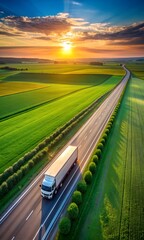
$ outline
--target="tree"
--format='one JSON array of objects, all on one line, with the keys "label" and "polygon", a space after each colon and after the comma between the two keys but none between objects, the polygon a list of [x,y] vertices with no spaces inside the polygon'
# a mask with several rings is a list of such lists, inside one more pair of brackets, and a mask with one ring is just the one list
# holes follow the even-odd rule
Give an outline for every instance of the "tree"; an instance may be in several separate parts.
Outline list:
[{"label": "tree", "polygon": [[77,203],[75,204],[80,205],[82,202],[82,195],[80,191],[75,191],[72,196],[72,202]]},{"label": "tree", "polygon": [[97,158],[100,158],[102,153],[100,149],[97,149],[95,154],[99,157]]},{"label": "tree", "polygon": [[67,235],[70,231],[71,226],[71,222],[69,218],[67,217],[63,217],[60,222],[59,225],[59,230],[61,234]]},{"label": "tree", "polygon": [[96,171],[96,164],[93,162],[92,161],[89,165],[89,169],[92,174],[94,174]]},{"label": "tree", "polygon": [[3,182],[1,185],[1,190],[3,195],[5,195],[8,191],[8,186],[6,182]]},{"label": "tree", "polygon": [[99,143],[97,148],[101,150],[102,150],[104,146],[103,145],[102,143]]},{"label": "tree", "polygon": [[77,190],[81,192],[82,194],[86,192],[87,186],[86,182],[83,180],[82,180],[78,183],[77,188]]},{"label": "tree", "polygon": [[87,171],[86,171],[84,175],[84,179],[87,184],[90,184],[92,180],[92,174],[89,170]]},{"label": "tree", "polygon": [[96,165],[98,162],[98,157],[99,156],[95,155],[93,157],[93,161]]},{"label": "tree", "polygon": [[70,218],[70,219],[75,220],[73,219],[77,219],[79,212],[79,211],[78,207],[76,203],[72,202],[69,206],[67,210],[68,214]]}]

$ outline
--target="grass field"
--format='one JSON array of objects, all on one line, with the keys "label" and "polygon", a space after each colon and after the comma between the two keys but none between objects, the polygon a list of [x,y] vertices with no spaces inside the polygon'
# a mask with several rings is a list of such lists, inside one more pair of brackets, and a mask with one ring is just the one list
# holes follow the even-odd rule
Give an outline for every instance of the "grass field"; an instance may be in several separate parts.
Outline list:
[{"label": "grass field", "polygon": [[[20,83],[21,90],[21,92],[23,88],[24,90],[25,91],[18,94],[15,94],[7,96],[0,97],[0,119],[10,116],[14,114],[19,113],[25,110],[29,110],[33,107],[37,107],[41,105],[50,101],[55,100],[66,95],[80,90],[89,87],[88,85],[74,85],[54,84],[46,84],[26,83]],[[40,85],[45,86],[43,88],[25,92],[28,88],[30,84],[31,88],[34,84],[34,87],[38,85],[39,87]],[[10,82],[6,83],[4,83],[11,86],[14,88],[13,84]],[[18,83],[18,88],[19,86],[18,81],[16,85],[16,88]],[[27,88],[24,88],[26,84]]]},{"label": "grass field", "polygon": [[1,83],[0,81],[0,96],[5,96],[18,93],[25,92],[33,90],[47,87],[47,84],[39,83],[33,83],[29,82],[31,83],[19,82],[7,82],[2,81]]},{"label": "grass field", "polygon": [[143,80],[133,78],[129,84],[125,95],[112,132],[110,136],[102,159],[98,169],[97,176],[93,182],[91,190],[88,195],[87,202],[78,222],[77,227],[70,238],[66,239],[92,240],[94,239],[101,240],[124,240],[122,239],[137,240],[144,239],[144,213],[143,209],[144,197],[144,173],[143,162],[144,150],[143,146],[144,136],[144,91],[144,84]]},{"label": "grass field", "polygon": [[96,85],[100,84],[110,77],[111,77],[111,75],[105,74],[65,74],[59,74],[41,73],[33,73],[25,72],[23,73],[19,73],[15,75],[10,76],[6,78],[5,77],[5,81],[16,81],[31,82],[46,83],[51,84],[49,83],[58,84],[68,84],[73,85],[71,84],[78,85],[76,84],[87,85]]},{"label": "grass field", "polygon": [[130,70],[132,72],[133,76],[144,80],[144,63],[130,63],[132,64],[127,64],[127,66]]},{"label": "grass field", "polygon": [[55,130],[69,120],[79,112],[95,100],[110,90],[120,81],[121,77],[115,77],[113,76],[104,83],[100,85],[90,88],[84,89],[80,91],[64,97],[56,101],[52,102],[28,112],[19,115],[4,121],[0,123],[1,132],[0,139],[0,146],[3,146],[0,153],[1,154],[0,171],[1,172],[13,163],[31,149],[42,140],[49,135]]},{"label": "grass field", "polygon": [[[113,64],[105,64],[102,66],[91,65],[85,64],[47,64],[41,63],[43,64],[37,63],[39,64],[32,63],[34,64],[8,64],[9,67],[15,67],[19,69],[23,68],[27,68],[29,70],[26,72],[31,73],[46,73],[57,74],[62,73],[60,74],[66,73],[70,73],[70,72],[75,75],[76,71],[81,71],[82,74],[84,74],[88,72],[90,74],[103,74],[118,75],[122,75],[124,74],[124,70],[120,66]],[[19,71],[12,72],[8,71],[8,74],[13,73],[17,74],[18,72]],[[3,67],[6,66],[8,65],[3,65]],[[0,71],[1,73],[3,72],[1,71]]]}]

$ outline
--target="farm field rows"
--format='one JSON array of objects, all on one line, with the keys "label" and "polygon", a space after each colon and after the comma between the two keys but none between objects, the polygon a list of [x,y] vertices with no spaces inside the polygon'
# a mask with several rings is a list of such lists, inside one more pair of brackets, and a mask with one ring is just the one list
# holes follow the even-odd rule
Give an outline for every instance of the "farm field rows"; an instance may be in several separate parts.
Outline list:
[{"label": "farm field rows", "polygon": [[47,84],[41,83],[37,83],[31,82],[27,83],[23,82],[8,82],[4,81],[0,83],[0,97],[3,96],[11,95],[14,94],[18,93],[25,92],[33,90],[47,87]]},{"label": "farm field rows", "polygon": [[[41,63],[35,64],[36,63],[30,64],[26,64],[22,63],[24,64],[7,64],[9,65],[8,66],[16,68],[20,69],[21,68],[26,68],[29,70],[26,72],[35,73],[47,73],[56,74],[61,73],[61,74],[70,72],[74,74],[75,72],[79,70],[83,72],[80,73],[86,74],[88,68],[89,73],[94,74],[100,73],[101,74],[119,75],[123,75],[124,74],[124,70],[119,65],[105,64],[102,66],[93,65],[83,64],[39,64]],[[3,67],[6,66],[7,66],[7,65],[3,65]],[[17,71],[14,73],[18,73]],[[10,73],[9,71],[8,73]]]},{"label": "farm field rows", "polygon": [[48,136],[59,127],[64,124],[79,112],[101,96],[113,88],[122,78],[113,76],[104,83],[100,85],[85,89],[62,98],[30,111],[19,115],[4,121],[0,123],[1,131],[0,141],[0,145],[3,146],[1,153],[0,172],[2,172],[9,166],[19,159],[23,154],[27,152],[35,146],[47,136]]},{"label": "farm field rows", "polygon": [[144,239],[144,232],[143,228],[144,224],[144,213],[143,209],[144,195],[144,173],[143,162],[144,150],[143,146],[144,136],[144,110],[143,112],[144,104],[144,83],[142,79],[132,78],[127,89],[116,121],[107,144],[102,158],[98,168],[97,176],[92,184],[92,186],[87,203],[78,221],[74,234],[67,239],[91,240],[96,239],[100,240],[119,239],[126,239],[135,240]]},{"label": "farm field rows", "polygon": [[[16,94],[0,97],[0,106],[1,104],[0,113],[0,119],[9,116],[9,118],[12,114],[19,113],[25,110],[30,109],[33,107],[39,106],[50,101],[55,100],[66,95],[89,87],[88,85],[74,85],[54,84],[41,84],[31,83],[27,82],[29,83],[22,83],[20,84],[21,90],[22,92],[23,87],[23,85],[28,85],[27,90],[29,86],[29,84],[35,87],[35,84],[39,86],[41,86],[39,85],[45,86],[40,89],[35,89],[32,91],[23,92]],[[10,85],[9,88],[11,85],[15,85],[15,83],[7,82],[4,84]],[[20,83],[18,82],[17,81],[16,86]]]},{"label": "farm field rows", "polygon": [[130,70],[132,72],[133,76],[144,80],[144,63],[130,63],[132,64],[127,64],[127,66]]}]

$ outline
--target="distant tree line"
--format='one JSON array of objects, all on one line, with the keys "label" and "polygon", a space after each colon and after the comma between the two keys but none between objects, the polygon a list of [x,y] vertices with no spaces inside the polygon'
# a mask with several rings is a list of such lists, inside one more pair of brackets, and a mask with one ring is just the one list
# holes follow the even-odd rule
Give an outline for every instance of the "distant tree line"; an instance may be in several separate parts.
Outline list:
[{"label": "distant tree line", "polygon": [[103,66],[103,63],[101,62],[90,62],[90,65],[94,65]]},{"label": "distant tree line", "polygon": [[5,67],[1,67],[0,69],[3,70],[16,71],[27,71],[29,69],[27,68],[19,68],[21,69],[12,67],[6,66]]}]

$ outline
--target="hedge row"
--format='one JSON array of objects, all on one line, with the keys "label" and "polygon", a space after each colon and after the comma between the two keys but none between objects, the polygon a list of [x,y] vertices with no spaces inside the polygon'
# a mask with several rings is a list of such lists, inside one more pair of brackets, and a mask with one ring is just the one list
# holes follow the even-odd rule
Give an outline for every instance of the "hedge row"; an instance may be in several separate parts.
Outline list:
[{"label": "hedge row", "polygon": [[102,153],[104,149],[104,146],[106,142],[111,129],[116,116],[117,112],[119,108],[120,104],[118,104],[113,113],[100,140],[98,144],[95,152],[91,161],[88,166],[88,170],[85,171],[83,175],[83,179],[79,181],[78,185],[77,186],[77,190],[73,193],[72,197],[72,201],[68,207],[67,212],[67,216],[62,218],[61,219],[59,225],[59,233],[62,235],[66,235],[70,232],[72,224],[77,218],[78,220],[79,212],[79,207],[82,202],[82,199],[83,193],[84,195],[87,190],[87,186],[92,183],[92,174],[93,176],[96,172],[96,167],[98,163],[102,156]]},{"label": "hedge row", "polygon": [[[31,151],[27,153],[15,163],[10,167],[5,170],[1,175],[0,173],[0,184],[2,184],[4,182],[11,176],[15,173],[24,165],[31,159],[41,152],[44,148],[48,146],[49,150],[50,149],[62,139],[77,123],[94,108],[98,101],[97,99],[95,102],[93,102],[90,106],[86,108],[74,117],[64,125],[55,131],[55,132],[40,143]],[[99,99],[101,99],[100,97]]]},{"label": "hedge row", "polygon": [[43,159],[43,158],[47,153],[47,149],[44,149],[44,150],[40,152],[40,153],[35,156],[30,160],[23,166],[19,167],[21,168],[17,170],[17,171],[7,178],[7,180],[3,182],[0,186],[0,199],[4,196],[18,183],[19,183],[19,182],[28,172],[30,170],[41,160]]}]

